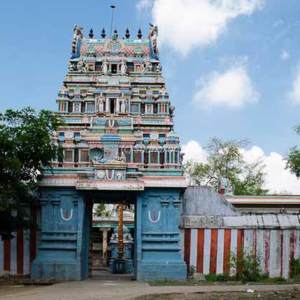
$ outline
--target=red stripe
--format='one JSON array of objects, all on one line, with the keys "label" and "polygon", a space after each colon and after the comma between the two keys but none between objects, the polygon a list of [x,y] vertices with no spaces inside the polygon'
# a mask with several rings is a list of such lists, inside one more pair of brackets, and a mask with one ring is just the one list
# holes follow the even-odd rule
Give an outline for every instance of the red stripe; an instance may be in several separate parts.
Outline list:
[{"label": "red stripe", "polygon": [[296,238],[296,234],[295,230],[291,230],[290,233],[290,245],[289,262],[289,271],[291,271],[290,269],[291,265],[291,261],[294,257],[295,259],[295,254]]},{"label": "red stripe", "polygon": [[22,228],[17,231],[17,274],[23,274],[24,258],[24,236]]},{"label": "red stripe", "polygon": [[223,261],[223,270],[224,274],[229,274],[230,268],[230,258],[231,240],[231,229],[225,229],[224,232],[224,244]]},{"label": "red stripe", "polygon": [[265,260],[265,273],[268,274],[269,274],[269,268],[270,252],[270,230],[265,230],[264,233],[264,244]]},{"label": "red stripe", "polygon": [[238,273],[242,271],[241,268],[240,263],[243,257],[244,245],[244,229],[238,229],[237,234],[237,258],[238,266],[237,271]]},{"label": "red stripe", "polygon": [[197,272],[199,273],[203,273],[203,268],[204,250],[204,229],[198,229],[197,234]]},{"label": "red stripe", "polygon": [[33,207],[31,211],[32,215],[32,219],[34,223],[34,224],[30,229],[30,262],[31,262],[35,259],[36,255],[36,244],[37,240],[36,235],[36,227],[37,215],[37,211],[36,207]]},{"label": "red stripe", "polygon": [[216,272],[217,254],[218,244],[218,229],[211,229],[211,236],[210,253],[210,272],[211,274],[215,274]]},{"label": "red stripe", "polygon": [[4,260],[3,263],[4,271],[10,271],[11,259],[11,244],[10,240],[4,240],[3,243]]},{"label": "red stripe", "polygon": [[290,235],[290,259],[294,258],[295,257],[295,253],[296,239],[296,234],[295,230],[291,230]]},{"label": "red stripe", "polygon": [[257,254],[257,231],[255,228],[253,231],[253,247],[252,252],[253,250],[253,254],[256,258]]},{"label": "red stripe", "polygon": [[190,252],[191,236],[191,228],[190,230],[189,228],[184,230],[184,257],[185,263],[187,264],[188,270],[190,266]]}]

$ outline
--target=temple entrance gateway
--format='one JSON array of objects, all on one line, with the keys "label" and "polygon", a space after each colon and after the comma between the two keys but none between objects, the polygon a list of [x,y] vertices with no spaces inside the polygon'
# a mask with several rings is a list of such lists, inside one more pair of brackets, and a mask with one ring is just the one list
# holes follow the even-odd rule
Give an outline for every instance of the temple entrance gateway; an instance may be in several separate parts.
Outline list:
[{"label": "temple entrance gateway", "polygon": [[90,274],[89,262],[91,218],[93,201],[92,197],[104,199],[109,196],[108,203],[119,203],[121,196],[125,203],[133,203],[135,207],[135,229],[134,254],[133,261],[126,262],[132,264],[134,277],[139,280],[172,278],[176,279],[185,278],[186,267],[182,261],[180,244],[180,235],[178,227],[180,198],[179,190],[151,189],[142,192],[114,191],[84,192],[71,189],[48,189],[42,189],[41,206],[41,232],[38,255],[32,266],[32,278],[54,278],[60,280],[78,280],[88,278]]},{"label": "temple entrance gateway", "polygon": [[[79,280],[89,278],[91,261],[91,248],[92,208],[95,203],[130,204],[135,206],[133,257],[132,262],[123,243],[115,245],[109,267],[113,270],[132,267],[136,280],[177,279],[186,279],[186,268],[181,251],[180,216],[181,196],[186,186],[182,168],[182,161],[179,137],[174,131],[173,115],[175,110],[171,104],[162,74],[157,46],[157,27],[151,24],[148,38],[143,38],[140,30],[137,37],[130,38],[129,31],[124,39],[115,31],[112,37],[107,37],[104,30],[99,38],[84,37],[82,27],[75,26],[73,34],[72,54],[68,64],[68,71],[57,98],[59,113],[64,122],[52,138],[63,150],[64,158],[51,162],[52,168],[44,169],[40,187],[40,229],[37,257],[33,263],[31,276],[36,279]],[[114,232],[114,241],[122,239],[123,231]],[[103,253],[105,243],[108,253],[108,237],[102,246]],[[102,238],[109,233],[103,233]]]}]

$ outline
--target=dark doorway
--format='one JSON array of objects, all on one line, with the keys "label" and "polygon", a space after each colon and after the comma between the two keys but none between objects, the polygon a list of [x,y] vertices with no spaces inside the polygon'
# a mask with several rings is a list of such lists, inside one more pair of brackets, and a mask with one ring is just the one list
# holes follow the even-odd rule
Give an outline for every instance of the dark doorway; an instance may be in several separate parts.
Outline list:
[{"label": "dark doorway", "polygon": [[[136,226],[135,207],[136,197],[135,193],[115,193],[111,191],[109,192],[93,192],[88,196],[91,198],[93,205],[92,214],[89,231],[89,244],[88,259],[89,277],[93,279],[114,280],[130,280],[135,279],[135,263],[136,241],[135,232]],[[113,271],[113,262],[118,252],[118,222],[119,218],[118,211],[118,206],[120,202],[124,208],[123,215],[123,229],[124,251],[124,259],[127,260],[130,272],[123,274],[118,274]]]},{"label": "dark doorway", "polygon": [[116,100],[115,98],[111,98],[110,101],[110,112],[111,114],[115,114]]}]

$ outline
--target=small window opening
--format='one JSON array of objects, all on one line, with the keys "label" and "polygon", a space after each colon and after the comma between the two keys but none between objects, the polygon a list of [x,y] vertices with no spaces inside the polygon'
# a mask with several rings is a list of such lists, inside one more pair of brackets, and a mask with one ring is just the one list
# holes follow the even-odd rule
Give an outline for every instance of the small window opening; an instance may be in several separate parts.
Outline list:
[{"label": "small window opening", "polygon": [[100,72],[102,69],[102,62],[96,62],[95,65],[95,71],[96,71]]},{"label": "small window opening", "polygon": [[112,64],[111,67],[111,73],[113,74],[117,74],[117,64]]},{"label": "small window opening", "polygon": [[160,152],[160,164],[164,164],[165,162],[165,157],[164,152]]},{"label": "small window opening", "polygon": [[110,99],[110,113],[113,114],[115,113],[115,105],[116,99]]},{"label": "small window opening", "polygon": [[143,102],[141,105],[141,114],[145,114],[145,105]]}]

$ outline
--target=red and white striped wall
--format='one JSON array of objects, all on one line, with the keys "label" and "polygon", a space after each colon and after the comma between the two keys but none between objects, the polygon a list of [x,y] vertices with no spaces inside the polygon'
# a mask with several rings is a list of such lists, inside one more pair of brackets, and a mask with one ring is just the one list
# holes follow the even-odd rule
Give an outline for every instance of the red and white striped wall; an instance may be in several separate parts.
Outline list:
[{"label": "red and white striped wall", "polygon": [[10,240],[1,240],[0,236],[0,276],[5,274],[18,275],[25,275],[30,274],[30,269],[31,263],[35,257],[36,253],[36,232],[34,229],[30,230],[24,230],[20,229],[18,232],[14,233],[14,237]]},{"label": "red and white striped wall", "polygon": [[230,267],[230,255],[240,256],[246,253],[255,253],[260,262],[260,267],[263,273],[268,273],[270,277],[281,277],[288,278],[290,269],[290,259],[293,257],[300,258],[300,229],[294,229],[208,229],[200,228],[196,229],[186,228],[184,231],[184,258],[187,265],[195,268],[196,272],[207,274],[211,273],[215,274],[219,274],[231,272]]}]

